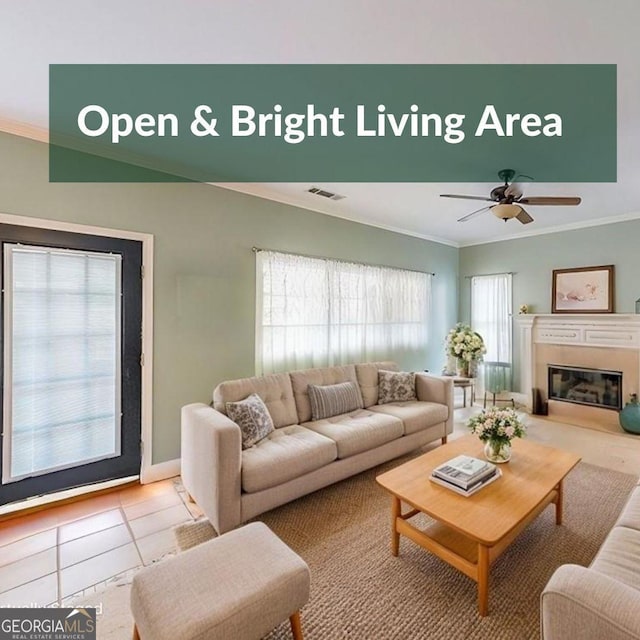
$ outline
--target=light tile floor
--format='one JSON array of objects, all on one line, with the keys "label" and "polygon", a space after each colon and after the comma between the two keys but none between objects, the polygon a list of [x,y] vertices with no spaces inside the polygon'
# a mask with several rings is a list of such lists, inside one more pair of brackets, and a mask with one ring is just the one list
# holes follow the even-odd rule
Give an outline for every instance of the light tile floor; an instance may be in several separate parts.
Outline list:
[{"label": "light tile floor", "polygon": [[174,549],[173,526],[199,517],[201,513],[196,505],[188,502],[180,482],[178,478],[147,485],[129,487],[116,492],[49,509],[0,523],[0,606],[62,605],[69,596],[89,590],[130,569],[152,563]]},{"label": "light tile floor", "polygon": [[[172,529],[176,524],[199,518],[202,514],[195,504],[188,502],[180,482],[178,478],[146,485],[131,487],[112,493],[49,509],[0,523],[0,606],[63,604],[65,599],[74,594],[87,591],[130,569],[154,562],[175,548]],[[640,437],[624,434],[613,434],[555,422],[544,418],[527,415],[528,437],[541,443],[574,451],[586,462],[633,474],[640,475]],[[453,439],[467,433],[465,423],[480,407],[457,408]],[[462,406],[461,395],[455,406]]]},{"label": "light tile floor", "polygon": [[[621,430],[619,434],[557,422],[546,417],[525,415],[528,439],[550,446],[568,450],[580,455],[583,462],[608,468],[625,473],[640,475],[640,436],[625,433]],[[481,410],[479,406],[456,410],[456,420],[452,437],[457,437],[467,434],[466,422],[468,418]]]}]

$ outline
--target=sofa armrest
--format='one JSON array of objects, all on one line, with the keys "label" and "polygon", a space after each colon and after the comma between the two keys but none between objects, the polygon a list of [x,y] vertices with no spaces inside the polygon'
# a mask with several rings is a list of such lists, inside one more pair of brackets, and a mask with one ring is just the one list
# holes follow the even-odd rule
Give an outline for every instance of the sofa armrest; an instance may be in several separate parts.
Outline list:
[{"label": "sofa armrest", "polygon": [[239,525],[241,521],[241,436],[240,427],[226,416],[206,404],[197,403],[183,406],[181,414],[181,454],[182,480],[186,490],[203,511],[219,534],[223,533]]},{"label": "sofa armrest", "polygon": [[446,405],[448,408],[448,416],[445,425],[445,433],[449,434],[453,432],[454,413],[454,392],[453,379],[449,377],[443,377],[435,376],[424,373],[416,373],[416,393],[418,400],[423,401],[434,402]]},{"label": "sofa armrest", "polygon": [[572,638],[583,640],[627,640],[640,638],[640,618],[637,613],[640,602],[640,591],[599,572],[576,565],[563,565],[556,570],[547,584],[541,596],[541,637],[545,640],[565,640]]}]

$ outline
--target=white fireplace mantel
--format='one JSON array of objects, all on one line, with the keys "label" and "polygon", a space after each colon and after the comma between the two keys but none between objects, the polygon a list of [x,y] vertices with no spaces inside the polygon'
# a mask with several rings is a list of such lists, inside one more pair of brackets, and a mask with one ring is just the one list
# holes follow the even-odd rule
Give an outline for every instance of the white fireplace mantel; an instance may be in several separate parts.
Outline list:
[{"label": "white fireplace mantel", "polygon": [[530,409],[533,401],[532,394],[535,365],[535,344],[552,344],[556,345],[630,349],[640,351],[640,315],[630,314],[527,314],[516,317],[515,323],[519,333],[520,357],[520,376],[521,390],[527,398],[527,405]]}]

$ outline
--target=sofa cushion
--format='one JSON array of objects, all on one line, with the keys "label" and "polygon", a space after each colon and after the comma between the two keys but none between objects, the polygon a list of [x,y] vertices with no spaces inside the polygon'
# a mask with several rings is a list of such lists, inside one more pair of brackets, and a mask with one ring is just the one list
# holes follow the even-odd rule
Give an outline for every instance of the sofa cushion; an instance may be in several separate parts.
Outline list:
[{"label": "sofa cushion", "polygon": [[240,427],[242,439],[242,448],[247,449],[270,434],[274,429],[273,421],[266,406],[258,394],[253,393],[243,400],[236,402],[230,402],[226,403],[226,409],[229,418],[235,422]]},{"label": "sofa cushion", "polygon": [[364,408],[370,407],[378,403],[378,371],[381,369],[391,371],[398,371],[398,365],[394,362],[387,361],[383,362],[364,363],[355,365],[356,373],[363,397]]},{"label": "sofa cushion", "polygon": [[351,381],[330,385],[321,386],[317,385],[309,385],[308,392],[311,408],[313,420],[318,420],[342,414],[359,409],[363,409],[363,402],[359,387],[356,382]]},{"label": "sofa cushion", "polygon": [[247,492],[255,492],[270,488],[299,477],[328,464],[337,458],[337,448],[335,442],[315,432],[298,425],[294,425],[277,429],[253,447],[242,452],[242,489]]},{"label": "sofa cushion", "polygon": [[415,372],[399,372],[383,370],[379,370],[378,374],[379,378],[378,400],[378,404],[386,404],[392,402],[400,402],[417,400],[415,384]]},{"label": "sofa cushion", "polygon": [[338,458],[343,459],[372,449],[402,436],[404,431],[403,421],[395,417],[362,409],[350,413],[321,420],[305,423],[303,426],[336,441]]},{"label": "sofa cushion", "polygon": [[357,383],[357,379],[354,365],[340,366],[309,369],[290,372],[290,376],[299,422],[302,423],[312,420],[312,414],[308,391],[309,385],[316,385],[320,386],[331,385],[344,382],[353,381]]},{"label": "sofa cushion", "polygon": [[287,373],[281,373],[264,376],[247,378],[223,382],[216,387],[213,394],[214,408],[226,415],[226,402],[237,402],[254,393],[258,394],[267,407],[276,428],[297,424],[298,422],[291,381]]},{"label": "sofa cushion", "polygon": [[404,434],[409,435],[446,421],[448,417],[448,406],[437,403],[418,401],[410,401],[408,402],[397,402],[374,406],[369,408],[370,411],[393,416],[401,419],[404,425]]},{"label": "sofa cushion", "polygon": [[640,531],[624,527],[616,526],[611,531],[601,547],[591,565],[592,569],[624,583],[633,588],[640,590]]},{"label": "sofa cushion", "polygon": [[617,521],[616,525],[625,527],[635,529],[640,531],[640,488],[637,488],[632,491],[626,504]]}]

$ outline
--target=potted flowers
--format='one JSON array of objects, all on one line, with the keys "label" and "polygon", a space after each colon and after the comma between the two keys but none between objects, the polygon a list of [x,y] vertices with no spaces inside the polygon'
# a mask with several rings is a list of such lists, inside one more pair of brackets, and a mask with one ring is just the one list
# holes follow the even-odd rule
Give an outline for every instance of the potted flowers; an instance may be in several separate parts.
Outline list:
[{"label": "potted flowers", "polygon": [[469,377],[471,363],[481,361],[486,350],[483,339],[478,333],[474,332],[470,326],[462,323],[458,323],[449,331],[446,341],[446,350],[448,355],[456,358],[458,370],[458,375],[465,377]]},{"label": "potted flowers", "polygon": [[526,429],[521,419],[514,410],[497,407],[492,407],[471,418],[467,425],[473,434],[478,436],[481,441],[485,442],[485,454],[488,460],[495,463],[507,462],[511,456],[511,439],[518,437],[523,437]]}]

